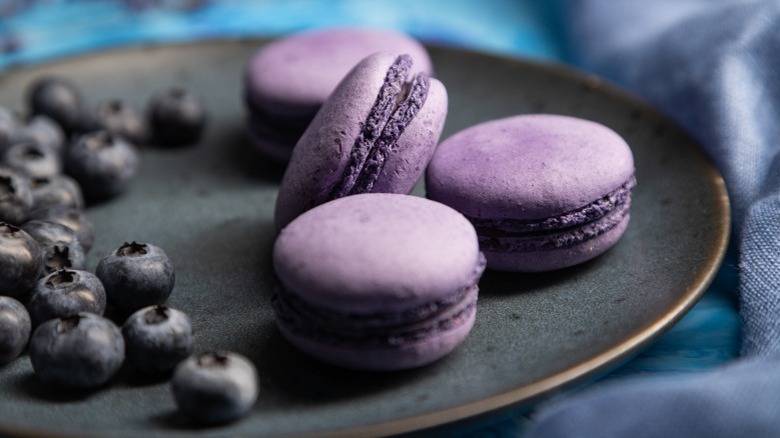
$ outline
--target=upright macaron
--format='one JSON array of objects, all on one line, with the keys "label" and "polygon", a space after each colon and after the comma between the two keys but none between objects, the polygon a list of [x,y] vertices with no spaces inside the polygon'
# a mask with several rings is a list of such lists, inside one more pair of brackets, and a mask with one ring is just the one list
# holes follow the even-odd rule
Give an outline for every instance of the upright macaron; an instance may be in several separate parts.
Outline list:
[{"label": "upright macaron", "polygon": [[415,39],[396,31],[366,28],[329,28],[295,34],[276,40],[260,48],[250,60],[245,71],[244,84],[245,99],[249,112],[247,127],[250,140],[259,151],[279,163],[286,163],[289,159],[292,149],[320,107],[342,79],[360,60],[373,53],[382,51],[409,54],[414,61],[414,71],[432,75],[432,64],[426,49]]},{"label": "upright macaron", "polygon": [[615,132],[602,124],[567,116],[541,114],[515,116],[478,124],[455,134],[441,143],[431,161],[426,173],[427,197],[451,206],[464,214],[475,226],[490,269],[526,272],[547,271],[571,266],[596,257],[617,243],[629,224],[632,189],[635,185],[634,162],[630,146]]},{"label": "upright macaron", "polygon": [[340,197],[362,193],[395,193],[408,194],[422,176],[439,140],[447,112],[447,91],[441,82],[422,73],[413,73],[413,61],[410,55],[381,52],[366,57],[344,78],[321,108],[297,144],[282,180],[276,201],[275,224],[279,230],[303,212],[315,206]]},{"label": "upright macaron", "polygon": [[474,228],[462,215],[447,206],[419,197],[395,194],[362,194],[342,198],[323,204],[301,215],[282,230],[274,246],[273,267],[281,285],[273,301],[277,324],[283,336],[302,351],[325,362],[348,368],[366,370],[395,370],[416,367],[438,360],[449,353],[466,338],[474,323],[479,279],[484,268],[484,258],[480,253]]}]

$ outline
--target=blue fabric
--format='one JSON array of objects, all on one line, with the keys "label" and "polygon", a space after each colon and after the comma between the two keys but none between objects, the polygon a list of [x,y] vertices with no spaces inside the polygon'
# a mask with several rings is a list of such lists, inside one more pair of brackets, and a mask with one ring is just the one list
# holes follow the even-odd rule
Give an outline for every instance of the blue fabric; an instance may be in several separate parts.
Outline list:
[{"label": "blue fabric", "polygon": [[722,172],[732,201],[734,243],[738,247],[740,311],[744,322],[741,358],[720,369],[693,376],[638,378],[597,386],[542,406],[534,417],[533,425],[527,432],[526,437],[668,437],[780,437],[780,268],[780,68],[780,4],[776,1],[657,0],[651,3],[643,0],[582,0],[568,3],[566,13],[570,31],[571,53],[580,67],[612,79],[667,112],[698,139]]}]

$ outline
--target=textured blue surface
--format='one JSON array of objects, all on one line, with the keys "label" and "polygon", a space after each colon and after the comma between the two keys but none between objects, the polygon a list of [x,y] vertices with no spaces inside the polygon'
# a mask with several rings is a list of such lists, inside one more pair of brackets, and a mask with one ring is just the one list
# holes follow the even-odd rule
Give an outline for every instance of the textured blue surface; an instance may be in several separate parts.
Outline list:
[{"label": "textured blue surface", "polygon": [[[232,37],[277,35],[314,27],[350,24],[392,28],[404,31],[424,41],[474,49],[511,56],[574,62],[579,59],[564,42],[566,32],[561,28],[562,16],[549,2],[542,0],[500,0],[476,2],[463,0],[398,1],[304,1],[196,0],[74,1],[54,0],[44,1],[0,0],[0,70],[96,50],[142,42],[164,42]],[[741,322],[737,312],[736,291],[737,287],[736,256],[730,254],[714,283],[698,305],[674,327],[640,355],[604,376],[601,381],[609,383],[625,380],[630,376],[650,374],[668,376],[692,374],[713,368],[736,357],[738,353]],[[466,427],[456,435],[467,436],[489,433],[499,436],[515,436],[528,422],[522,412],[516,412]],[[601,382],[594,382],[589,386],[600,386]]]}]

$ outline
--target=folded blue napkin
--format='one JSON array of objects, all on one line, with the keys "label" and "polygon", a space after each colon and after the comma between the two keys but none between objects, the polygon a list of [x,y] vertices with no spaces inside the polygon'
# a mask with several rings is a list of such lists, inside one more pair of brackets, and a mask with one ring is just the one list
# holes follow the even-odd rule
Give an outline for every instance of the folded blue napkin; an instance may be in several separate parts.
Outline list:
[{"label": "folded blue napkin", "polygon": [[697,138],[724,176],[732,204],[733,226],[732,244],[738,249],[740,312],[744,323],[741,358],[716,370],[695,375],[636,378],[601,384],[540,406],[526,437],[780,437],[780,3],[776,0],[654,0],[579,0],[562,3],[571,55],[580,67],[615,81],[666,112]]}]

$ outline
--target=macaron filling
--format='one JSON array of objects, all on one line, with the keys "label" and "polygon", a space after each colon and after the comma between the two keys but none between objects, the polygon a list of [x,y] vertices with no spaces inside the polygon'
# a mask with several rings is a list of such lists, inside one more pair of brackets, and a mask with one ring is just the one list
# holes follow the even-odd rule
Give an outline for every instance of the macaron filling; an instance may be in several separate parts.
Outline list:
[{"label": "macaron filling", "polygon": [[370,192],[382,170],[389,154],[393,152],[398,139],[423,106],[427,98],[429,87],[429,77],[423,73],[416,74],[410,83],[406,81],[412,66],[412,58],[407,55],[399,55],[388,70],[376,99],[353,145],[343,176],[330,193],[329,200],[355,194]]},{"label": "macaron filling", "polygon": [[344,313],[315,306],[306,302],[292,292],[282,289],[274,297],[272,301],[276,315],[285,329],[290,331],[301,337],[320,343],[336,346],[352,348],[393,348],[426,339],[435,334],[453,330],[469,322],[471,317],[476,311],[478,288],[476,283],[441,300],[401,312],[393,312],[366,314]]},{"label": "macaron filling", "polygon": [[575,246],[602,235],[617,226],[629,216],[631,200],[631,191],[636,184],[636,178],[632,175],[624,184],[601,198],[578,209],[554,216],[535,220],[509,219],[490,219],[467,217],[474,225],[478,235],[480,246],[483,250],[497,252],[521,252],[563,249]]}]

